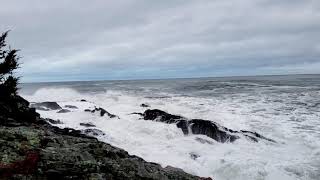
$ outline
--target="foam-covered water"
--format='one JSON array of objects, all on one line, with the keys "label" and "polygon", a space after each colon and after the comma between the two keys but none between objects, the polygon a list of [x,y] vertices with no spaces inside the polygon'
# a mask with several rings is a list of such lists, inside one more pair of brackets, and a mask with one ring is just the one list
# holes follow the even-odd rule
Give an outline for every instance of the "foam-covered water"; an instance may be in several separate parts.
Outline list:
[{"label": "foam-covered water", "polygon": [[[124,149],[131,154],[138,155],[146,160],[159,163],[163,166],[169,165],[181,168],[187,172],[201,176],[209,176],[219,180],[228,179],[320,179],[320,75],[300,75],[298,76],[276,76],[254,77],[163,80],[79,82],[55,83],[23,84],[21,88],[21,95],[32,102],[55,101],[61,106],[68,105],[75,105],[80,109],[71,109],[71,113],[56,113],[56,111],[37,111],[44,117],[59,119],[65,123],[57,126],[79,129],[86,129],[78,123],[85,122],[92,122],[99,129],[105,132],[105,136],[98,136],[100,140]],[[235,130],[245,129],[257,132],[279,143],[262,142],[256,143],[241,139],[233,143],[219,143],[205,136],[197,135],[190,135],[186,136],[173,124],[140,120],[138,115],[132,115],[133,112],[142,112],[147,109],[139,106],[143,103],[147,103],[153,108],[164,110],[172,114],[176,114],[191,118],[198,118],[212,120]],[[97,114],[93,114],[83,111],[87,108],[93,108],[94,106],[101,107],[120,117],[120,119],[115,118],[101,117]],[[201,143],[195,139],[200,137],[213,143]],[[191,154],[199,156],[196,159],[192,158]],[[88,102],[79,102],[84,98]]]}]

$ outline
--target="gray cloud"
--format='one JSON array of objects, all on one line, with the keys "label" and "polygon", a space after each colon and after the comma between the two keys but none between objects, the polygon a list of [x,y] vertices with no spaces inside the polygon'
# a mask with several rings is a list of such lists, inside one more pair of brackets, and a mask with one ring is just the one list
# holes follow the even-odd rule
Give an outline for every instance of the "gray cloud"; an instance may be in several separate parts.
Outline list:
[{"label": "gray cloud", "polygon": [[11,29],[9,40],[13,47],[22,49],[21,53],[23,65],[20,71],[26,81],[38,81],[108,79],[184,77],[236,75],[271,74],[302,73],[320,73],[320,0],[246,0],[214,1],[210,0],[196,1],[189,0],[161,1],[136,0],[116,1],[52,1],[38,0],[22,1],[14,0],[2,3],[0,10],[0,31]]}]

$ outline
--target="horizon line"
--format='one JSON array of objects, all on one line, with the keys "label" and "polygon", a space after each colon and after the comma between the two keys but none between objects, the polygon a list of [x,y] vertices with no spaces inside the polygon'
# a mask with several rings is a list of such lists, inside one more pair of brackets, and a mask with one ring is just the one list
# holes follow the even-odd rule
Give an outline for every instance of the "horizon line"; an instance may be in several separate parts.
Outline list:
[{"label": "horizon line", "polygon": [[96,82],[103,81],[134,81],[153,80],[165,80],[184,79],[190,79],[209,78],[221,78],[244,77],[255,77],[274,76],[284,76],[303,75],[320,75],[320,73],[313,73],[305,74],[301,73],[303,74],[273,74],[255,75],[243,75],[217,76],[208,76],[190,77],[180,77],[158,78],[154,78],[128,79],[106,79],[100,80],[102,79],[90,80],[75,80],[57,81],[44,81],[26,82],[22,82],[19,84],[27,84],[46,83],[59,83],[64,82],[68,83],[77,82],[85,82],[98,81]]}]

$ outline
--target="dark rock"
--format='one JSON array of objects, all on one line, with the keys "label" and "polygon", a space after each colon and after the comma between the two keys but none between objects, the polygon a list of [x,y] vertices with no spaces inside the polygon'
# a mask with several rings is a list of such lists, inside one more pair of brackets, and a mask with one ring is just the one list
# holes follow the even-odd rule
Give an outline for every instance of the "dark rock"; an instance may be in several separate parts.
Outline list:
[{"label": "dark rock", "polygon": [[156,109],[152,109],[154,110],[147,109],[143,114],[144,120],[154,120],[163,122],[168,123],[174,123],[178,122],[178,120],[184,119],[183,117],[175,115],[170,114],[163,111]]},{"label": "dark rock", "polygon": [[79,100],[82,102],[87,102],[87,100],[83,99]]},{"label": "dark rock", "polygon": [[58,104],[57,102],[42,102],[38,103],[35,103],[31,104],[31,108],[35,108],[35,109],[48,111],[49,110],[57,110],[62,109]]},{"label": "dark rock", "polygon": [[58,113],[67,113],[72,111],[66,109],[62,109],[57,112]]},{"label": "dark rock", "polygon": [[91,110],[90,109],[86,109],[83,111],[87,112],[91,112]]},{"label": "dark rock", "polygon": [[81,126],[88,127],[95,127],[95,125],[91,123],[80,123]]},{"label": "dark rock", "polygon": [[197,154],[192,152],[191,151],[190,156],[193,160],[195,160],[199,157],[201,157]]},{"label": "dark rock", "polygon": [[139,106],[141,107],[145,107],[146,108],[151,106],[149,105],[144,103]]},{"label": "dark rock", "polygon": [[35,108],[29,108],[29,102],[19,96],[13,96],[8,99],[1,99],[0,97],[0,125],[15,126],[21,124],[28,124],[32,122],[37,121],[35,120],[41,116],[35,111]]},{"label": "dark rock", "polygon": [[100,116],[104,116],[106,114],[111,118],[117,118],[115,117],[119,118],[119,117],[115,115],[110,113],[104,109],[100,107],[101,108],[96,108],[90,111],[93,112],[91,113],[100,112]]},{"label": "dark rock", "polygon": [[194,119],[190,121],[187,122],[189,123],[191,128],[192,134],[199,134],[206,135],[219,142],[232,142],[239,138],[238,136],[230,134],[229,132],[224,130],[217,124],[211,121],[206,120]]},{"label": "dark rock", "polygon": [[63,124],[60,120],[46,119],[46,120],[52,124]]},{"label": "dark rock", "polygon": [[184,134],[194,134],[205,135],[219,142],[233,142],[238,139],[241,135],[257,143],[259,138],[265,140],[272,142],[276,142],[273,140],[265,137],[255,132],[247,131],[243,130],[239,131],[235,131],[222,126],[212,121],[199,119],[193,119],[189,120],[181,116],[173,115],[157,109],[152,110],[148,109],[142,115],[145,120],[151,120],[158,121],[171,124],[176,122],[177,127],[181,129]]},{"label": "dark rock", "polygon": [[73,109],[78,109],[78,107],[76,106],[70,105],[66,105],[63,107]]},{"label": "dark rock", "polygon": [[230,134],[228,131],[223,130],[220,126],[213,122],[208,120],[194,119],[190,120],[181,120],[177,123],[177,127],[181,129],[182,129],[183,133],[186,134],[196,134],[205,135],[219,142],[232,142],[239,138],[238,136]]},{"label": "dark rock", "polygon": [[258,142],[257,138],[259,139],[263,139],[268,141],[276,143],[277,142],[269,138],[267,138],[255,132],[248,131],[244,130],[241,130],[241,133],[247,137],[253,140],[254,141]]},{"label": "dark rock", "polygon": [[84,132],[83,133],[90,136],[102,136],[106,134],[102,131],[98,129],[86,129],[82,131]]}]

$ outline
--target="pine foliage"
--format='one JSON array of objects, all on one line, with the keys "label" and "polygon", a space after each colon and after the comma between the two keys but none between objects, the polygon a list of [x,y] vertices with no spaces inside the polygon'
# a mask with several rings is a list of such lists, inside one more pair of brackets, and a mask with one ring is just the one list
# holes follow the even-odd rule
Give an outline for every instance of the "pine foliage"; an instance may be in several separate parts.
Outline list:
[{"label": "pine foliage", "polygon": [[8,34],[8,30],[0,36],[0,100],[4,100],[14,96],[17,95],[17,90],[18,90],[17,86],[18,84],[19,78],[14,76],[13,71],[19,67],[19,63],[18,62],[19,58],[17,55],[18,50],[9,48],[6,43],[6,39]]}]

